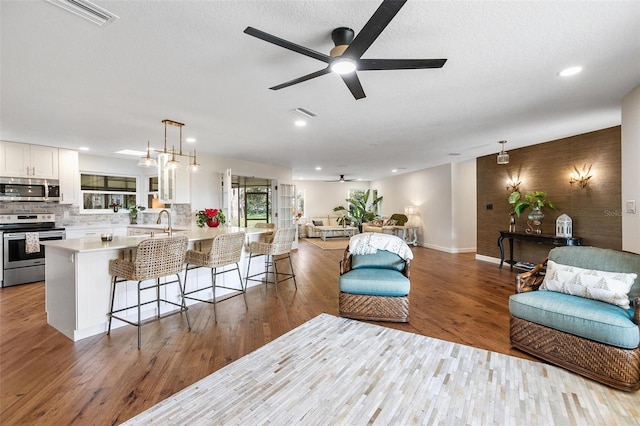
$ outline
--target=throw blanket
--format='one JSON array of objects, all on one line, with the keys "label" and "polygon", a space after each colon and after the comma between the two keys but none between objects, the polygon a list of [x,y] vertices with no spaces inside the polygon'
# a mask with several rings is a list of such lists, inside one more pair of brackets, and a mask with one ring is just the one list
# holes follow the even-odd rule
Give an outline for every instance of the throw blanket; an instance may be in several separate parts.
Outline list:
[{"label": "throw blanket", "polygon": [[352,236],[349,242],[349,250],[353,255],[374,254],[379,250],[385,250],[396,254],[405,260],[411,260],[413,257],[413,253],[405,242],[400,238],[393,235],[381,233],[363,233]]},{"label": "throw blanket", "polygon": [[25,235],[25,252],[28,254],[36,253],[40,252],[39,233],[35,232],[26,232]]}]

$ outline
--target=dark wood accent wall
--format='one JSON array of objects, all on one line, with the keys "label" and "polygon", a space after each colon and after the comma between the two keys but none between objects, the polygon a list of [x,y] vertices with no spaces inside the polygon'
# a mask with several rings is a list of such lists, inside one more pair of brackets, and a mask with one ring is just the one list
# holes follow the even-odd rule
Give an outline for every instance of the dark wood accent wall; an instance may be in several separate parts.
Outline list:
[{"label": "dark wood accent wall", "polygon": [[[601,130],[509,151],[508,143],[505,147],[510,156],[510,164],[498,165],[495,159],[500,146],[496,143],[496,154],[477,158],[477,254],[500,258],[497,242],[500,230],[508,230],[511,206],[507,202],[510,192],[505,188],[509,174],[520,176],[521,183],[520,190],[522,195],[534,191],[547,191],[547,198],[558,204],[558,210],[542,209],[545,216],[542,226],[544,234],[555,234],[555,219],[564,213],[571,217],[573,224],[573,236],[582,238],[583,244],[620,250],[622,246],[621,173],[621,126]],[[514,240],[514,260],[536,263],[544,258],[551,246]],[[587,188],[581,189],[579,185],[569,185],[569,177],[575,164],[580,170],[584,164],[592,166],[592,177]],[[526,228],[528,209],[517,219],[517,230],[523,232]],[[505,252],[508,257],[508,244],[505,240]]]}]

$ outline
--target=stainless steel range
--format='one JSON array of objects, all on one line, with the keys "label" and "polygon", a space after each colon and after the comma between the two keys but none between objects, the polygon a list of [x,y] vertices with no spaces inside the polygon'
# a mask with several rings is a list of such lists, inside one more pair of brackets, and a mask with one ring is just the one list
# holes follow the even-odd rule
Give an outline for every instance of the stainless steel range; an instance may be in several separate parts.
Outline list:
[{"label": "stainless steel range", "polygon": [[[2,234],[3,268],[2,287],[34,282],[43,281],[45,276],[45,247],[36,243],[40,241],[65,239],[65,228],[55,227],[55,214],[24,214],[22,215],[0,215],[0,230]],[[34,241],[39,250],[33,250]],[[26,242],[29,237],[31,243]]]}]

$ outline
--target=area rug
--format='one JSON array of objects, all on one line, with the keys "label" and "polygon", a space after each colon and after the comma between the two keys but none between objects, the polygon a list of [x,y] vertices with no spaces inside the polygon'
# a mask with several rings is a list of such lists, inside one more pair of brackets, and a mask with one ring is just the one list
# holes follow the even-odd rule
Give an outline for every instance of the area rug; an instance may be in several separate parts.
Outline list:
[{"label": "area rug", "polygon": [[225,424],[257,425],[262,424],[288,425],[369,424],[394,425],[418,424],[471,425],[627,425],[640,423],[639,395],[615,390],[555,367],[471,347],[370,324],[323,314],[188,387],[128,421],[126,425]]},{"label": "area rug", "polygon": [[349,238],[339,237],[333,237],[327,238],[325,242],[320,238],[306,238],[303,240],[312,244],[325,250],[342,250],[344,251],[349,244]]}]

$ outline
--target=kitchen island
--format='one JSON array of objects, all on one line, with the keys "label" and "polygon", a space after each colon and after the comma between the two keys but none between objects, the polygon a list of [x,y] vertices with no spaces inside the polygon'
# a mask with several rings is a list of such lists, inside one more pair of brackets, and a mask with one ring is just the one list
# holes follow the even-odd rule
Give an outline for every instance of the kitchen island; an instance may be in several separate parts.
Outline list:
[{"label": "kitchen island", "polygon": [[[149,238],[161,238],[169,235],[160,227],[140,226],[133,229],[134,233],[145,232],[141,234],[128,236],[114,236],[112,241],[101,241],[101,236],[68,240],[46,241],[40,243],[46,246],[45,278],[45,305],[48,323],[66,336],[75,341],[106,332],[108,323],[108,316],[111,293],[111,277],[109,273],[109,260],[118,258],[133,259],[137,245],[143,240]],[[174,230],[173,235],[187,235],[189,242],[189,248],[206,251],[214,238],[222,233],[244,231],[248,241],[258,239],[258,235],[267,231],[263,228],[243,228],[222,226],[218,228],[196,228],[184,230]],[[137,299],[137,282],[129,282],[117,290],[115,297],[115,306],[128,306]],[[208,269],[200,268],[189,273],[188,289],[209,287],[208,294],[211,299],[211,276]],[[219,276],[217,280],[224,280],[219,284],[240,289],[237,274],[230,273]],[[165,286],[162,290],[162,297],[171,300],[181,301],[177,286]],[[142,314],[143,319],[156,316],[156,308],[152,303]],[[243,277],[246,272],[244,253],[240,266]],[[114,320],[111,328],[116,328],[127,324],[120,321]],[[257,271],[265,267],[258,262],[254,262]],[[202,299],[207,297],[207,290],[202,290]],[[188,299],[187,304],[199,303]],[[217,295],[225,294],[222,290]]]}]

